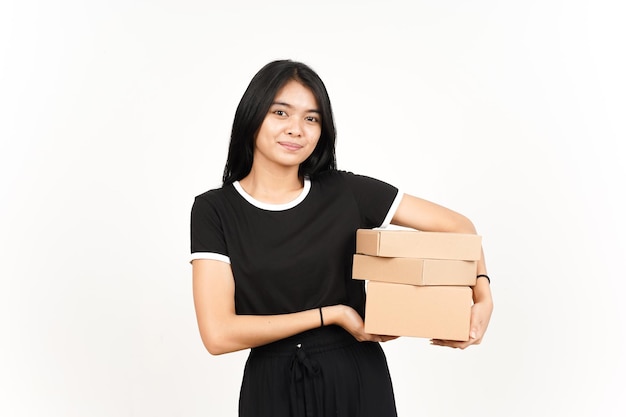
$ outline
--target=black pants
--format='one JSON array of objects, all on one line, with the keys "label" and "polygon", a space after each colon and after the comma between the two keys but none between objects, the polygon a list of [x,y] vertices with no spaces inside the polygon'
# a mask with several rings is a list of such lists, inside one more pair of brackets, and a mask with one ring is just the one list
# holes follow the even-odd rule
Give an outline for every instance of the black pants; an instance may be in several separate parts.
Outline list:
[{"label": "black pants", "polygon": [[338,325],[311,330],[261,347],[252,349],[246,364],[239,401],[239,417],[397,417],[392,385],[384,352],[378,343],[359,342]]}]

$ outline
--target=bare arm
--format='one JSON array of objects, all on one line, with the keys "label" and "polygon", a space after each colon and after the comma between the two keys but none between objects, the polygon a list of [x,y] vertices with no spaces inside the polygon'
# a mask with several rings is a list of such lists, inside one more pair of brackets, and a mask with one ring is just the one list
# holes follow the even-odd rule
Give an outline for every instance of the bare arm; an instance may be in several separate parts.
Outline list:
[{"label": "bare arm", "polygon": [[[314,309],[290,314],[272,315],[236,315],[234,298],[235,286],[230,265],[221,261],[199,259],[192,262],[193,276],[193,292],[195,309],[201,338],[207,350],[212,354],[216,355],[262,345],[321,326],[319,309]],[[352,308],[342,305],[323,307],[324,325],[336,324],[343,327],[359,340],[372,340],[381,341],[386,339],[382,336],[370,335],[364,332],[361,317]]]},{"label": "bare arm", "polygon": [[[423,231],[434,231],[476,234],[476,230],[473,224],[467,217],[444,207],[420,198],[405,194],[392,220],[392,224],[408,227]],[[462,342],[438,340],[432,340],[433,344],[461,348],[480,343],[488,326],[493,308],[493,302],[488,281],[481,277],[473,288],[473,295],[474,303],[472,310],[470,329],[470,341]],[[477,274],[487,274],[486,264],[483,252],[477,266]]]}]

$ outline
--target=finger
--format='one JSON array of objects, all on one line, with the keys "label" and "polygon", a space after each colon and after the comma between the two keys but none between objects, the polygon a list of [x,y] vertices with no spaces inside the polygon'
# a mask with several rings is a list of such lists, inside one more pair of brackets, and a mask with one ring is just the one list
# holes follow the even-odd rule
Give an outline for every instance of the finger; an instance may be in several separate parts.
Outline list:
[{"label": "finger", "polygon": [[478,325],[474,326],[471,327],[470,333],[469,340],[474,342],[481,339],[483,337],[485,330],[482,326]]},{"label": "finger", "polygon": [[433,345],[448,347],[453,348],[464,349],[473,344],[475,344],[475,339],[471,339],[467,341],[454,341],[450,340],[432,339],[431,342],[432,346]]},{"label": "finger", "polygon": [[367,333],[365,333],[360,335],[356,339],[362,342],[379,342],[383,341],[381,336]]},{"label": "finger", "polygon": [[399,336],[381,336],[381,341],[384,342],[390,341],[399,338]]},{"label": "finger", "polygon": [[461,343],[462,342],[454,341],[437,339],[433,339],[429,342],[433,345],[440,346],[454,348],[459,348]]},{"label": "finger", "polygon": [[479,315],[479,310],[473,309],[470,319],[470,339],[477,339],[481,337],[484,331],[483,319],[482,319],[480,313]]}]

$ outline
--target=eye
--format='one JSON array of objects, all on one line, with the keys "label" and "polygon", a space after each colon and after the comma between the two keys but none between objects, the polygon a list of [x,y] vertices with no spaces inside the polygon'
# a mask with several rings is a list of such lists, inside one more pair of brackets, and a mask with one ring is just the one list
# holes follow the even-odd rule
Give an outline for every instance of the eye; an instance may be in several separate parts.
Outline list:
[{"label": "eye", "polygon": [[317,123],[319,122],[319,118],[315,116],[308,116],[304,119],[307,120],[308,122]]},{"label": "eye", "polygon": [[286,112],[283,110],[274,110],[273,113],[279,116],[286,116]]}]

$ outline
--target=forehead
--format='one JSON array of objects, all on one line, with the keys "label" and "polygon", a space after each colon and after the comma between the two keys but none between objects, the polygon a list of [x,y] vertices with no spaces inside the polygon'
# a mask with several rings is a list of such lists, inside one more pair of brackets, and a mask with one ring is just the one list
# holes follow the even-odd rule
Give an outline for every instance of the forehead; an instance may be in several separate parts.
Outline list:
[{"label": "forehead", "polygon": [[288,104],[293,106],[300,105],[310,108],[317,108],[317,101],[311,89],[310,88],[295,80],[290,80],[278,91],[274,99],[274,103]]}]

